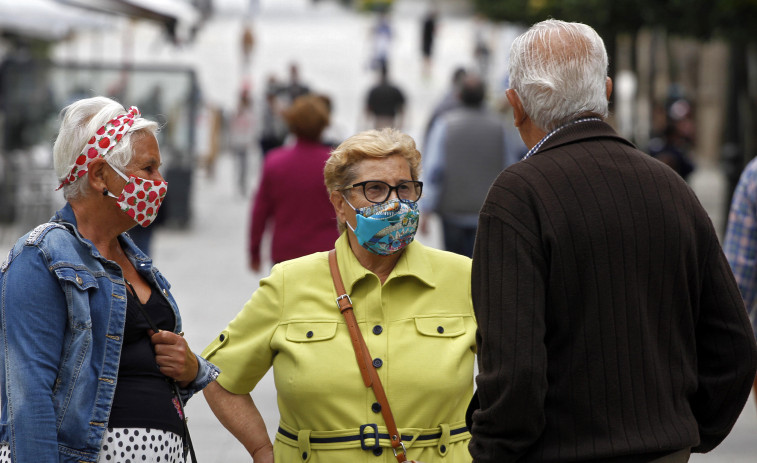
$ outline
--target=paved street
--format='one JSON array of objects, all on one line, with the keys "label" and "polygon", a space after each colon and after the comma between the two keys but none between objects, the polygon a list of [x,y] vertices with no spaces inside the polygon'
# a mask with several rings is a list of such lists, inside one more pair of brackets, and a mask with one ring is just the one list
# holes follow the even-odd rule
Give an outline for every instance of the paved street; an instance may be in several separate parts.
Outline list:
[{"label": "paved street", "polygon": [[[184,230],[158,229],[153,242],[153,253],[156,264],[172,284],[172,290],[181,308],[186,336],[194,350],[200,351],[221,331],[257,287],[258,281],[267,271],[257,275],[248,270],[245,252],[249,199],[240,197],[235,188],[233,158],[225,152],[219,157],[213,178],[199,168],[193,178],[191,226]],[[256,43],[251,72],[257,104],[267,74],[274,72],[284,78],[289,62],[299,62],[303,80],[315,90],[329,94],[334,101],[335,123],[341,133],[348,135],[363,127],[360,121],[364,96],[374,79],[367,69],[370,49],[368,38],[372,16],[342,10],[334,3],[322,1],[314,6],[307,0],[272,0],[262,2],[254,23]],[[443,95],[454,66],[471,64],[472,19],[459,17],[443,19],[437,40],[435,67],[431,79],[422,77],[419,57],[420,17],[424,10],[423,1],[398,1],[393,19],[396,35],[392,56],[391,74],[407,94],[409,110],[406,129],[418,141],[432,106]],[[172,60],[196,65],[205,98],[229,110],[233,108],[243,72],[239,63],[239,45],[243,21],[238,11],[249,3],[244,0],[217,0],[221,11],[203,28],[194,46],[177,53],[166,50],[135,50],[140,59]],[[251,461],[243,447],[217,422],[202,396],[198,394],[187,406],[189,424],[199,460],[205,463]],[[757,408],[752,397],[733,432],[720,448],[709,455],[691,457],[693,462],[754,462],[756,458]],[[723,178],[716,170],[704,165],[692,178],[692,184],[715,221],[723,217],[722,199]],[[276,432],[278,417],[273,379],[269,373],[252,394],[266,421],[271,436]],[[19,230],[4,226],[0,230],[0,244],[5,250]],[[435,223],[429,234],[419,237],[425,244],[440,246],[439,226]],[[258,164],[255,162],[250,185],[255,185]]]}]

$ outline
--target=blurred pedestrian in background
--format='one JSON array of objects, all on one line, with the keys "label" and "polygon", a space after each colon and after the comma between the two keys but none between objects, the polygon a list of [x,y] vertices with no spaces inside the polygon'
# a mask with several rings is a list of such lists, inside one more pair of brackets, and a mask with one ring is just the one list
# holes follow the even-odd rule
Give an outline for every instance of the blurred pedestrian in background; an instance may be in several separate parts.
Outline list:
[{"label": "blurred pedestrian in background", "polygon": [[371,38],[371,52],[370,69],[376,71],[389,66],[389,57],[393,35],[392,28],[387,14],[382,12],[377,15],[376,21],[372,27],[370,32]]},{"label": "blurred pedestrian in background", "polygon": [[223,115],[221,108],[216,104],[209,102],[205,102],[200,108],[198,113],[197,130],[197,144],[200,155],[209,179],[215,179],[215,165],[221,150]]},{"label": "blurred pedestrian in background", "polygon": [[[322,252],[276,265],[239,313],[205,350],[205,354],[223,370],[217,381],[208,388],[204,396],[221,423],[243,444],[257,463],[309,461],[341,463],[372,461],[384,463],[398,462],[389,435],[402,436],[406,448],[405,457],[428,462],[471,463],[467,446],[470,436],[465,426],[464,414],[471,396],[476,327],[470,299],[470,259],[427,247],[413,240],[418,226],[417,202],[423,190],[419,181],[420,155],[412,138],[393,129],[360,133],[347,139],[329,157],[323,175],[342,234],[336,242],[334,261],[347,292],[336,292],[330,269],[330,253]],[[249,393],[272,367],[276,381],[280,419],[273,449],[264,422]],[[387,400],[379,399],[364,380],[344,317],[334,303],[337,294],[349,294],[356,321],[351,326],[365,334],[363,355],[358,355],[376,389],[381,382]],[[322,213],[308,206],[314,198],[305,196],[287,212],[290,218]],[[389,422],[395,422],[398,429],[389,433]]]},{"label": "blurred pedestrian in background", "polygon": [[450,110],[457,108],[461,106],[460,97],[460,90],[463,80],[466,75],[466,71],[464,67],[458,67],[454,69],[451,78],[450,87],[434,108],[425,129],[424,140],[424,151],[428,144],[428,136],[433,125],[440,116]]},{"label": "blurred pedestrian in background", "polygon": [[248,66],[252,63],[252,53],[254,49],[255,41],[252,22],[246,22],[242,27],[241,48],[243,75],[246,75]]},{"label": "blurred pedestrian in background", "polygon": [[335,118],[333,116],[333,110],[334,110],[332,98],[325,94],[316,94],[324,103],[328,111],[329,117],[329,124],[324,130],[321,138],[321,142],[332,149],[336,148],[345,138],[346,129],[338,125]]},{"label": "blurred pedestrian in background", "polygon": [[272,225],[271,259],[276,263],[331,248],[338,235],[336,217],[323,184],[322,174],[325,163],[329,156],[330,148],[321,142],[322,131],[329,123],[329,112],[322,98],[313,94],[300,96],[283,114],[290,131],[295,137],[295,143],[272,150],[265,159],[259,186],[253,202],[250,217],[248,252],[250,268],[257,273],[261,267],[261,243],[267,224]]},{"label": "blurred pedestrian in background", "polygon": [[368,126],[372,128],[379,129],[388,127],[393,128],[402,128],[404,121],[404,116],[406,101],[405,96],[401,89],[389,80],[388,75],[389,71],[386,65],[382,65],[379,70],[379,82],[370,89],[367,96],[365,109]]},{"label": "blurred pedestrian in background", "polygon": [[490,67],[492,35],[491,26],[486,18],[482,14],[477,14],[474,18],[473,28],[474,42],[473,57],[476,64],[476,69],[479,75],[485,80],[487,80]]},{"label": "blurred pedestrian in background", "polygon": [[279,84],[275,75],[270,75],[267,80],[265,92],[265,98],[261,109],[260,122],[259,142],[262,155],[265,157],[269,151],[282,145],[286,138],[288,131],[286,124],[281,116],[282,108],[277,97],[279,89]]},{"label": "blurred pedestrian in background", "polygon": [[664,119],[662,131],[652,138],[649,143],[649,154],[669,166],[686,180],[696,168],[690,157],[689,153],[693,144],[695,129],[692,118],[692,111],[691,104],[680,94],[680,90],[675,87],[671,91],[671,95],[664,111],[664,116],[659,119]]},{"label": "blurred pedestrian in background", "polygon": [[[742,173],[733,195],[729,213],[723,249],[733,272],[751,320],[753,329],[757,336],[757,159],[752,159]],[[757,400],[757,378],[755,378],[754,386],[755,400]]]},{"label": "blurred pedestrian in background", "polygon": [[249,153],[254,141],[255,118],[252,99],[249,88],[245,87],[240,91],[238,105],[229,122],[229,137],[230,147],[235,158],[235,173],[237,177],[237,185],[239,192],[243,197],[247,197],[249,193],[247,181],[248,177]]},{"label": "blurred pedestrian in background", "polygon": [[422,66],[424,78],[429,78],[432,70],[432,63],[434,40],[436,33],[438,14],[437,10],[432,6],[422,19],[421,28],[421,52],[423,61]]},{"label": "blurred pedestrian in background", "polygon": [[425,153],[424,165],[426,193],[422,205],[425,214],[438,213],[442,223],[445,250],[472,257],[479,212],[491,184],[503,169],[516,160],[508,156],[504,125],[497,115],[485,105],[486,87],[479,75],[469,73],[463,78],[459,93],[460,107],[449,110],[438,118],[431,129]]},{"label": "blurred pedestrian in background", "polygon": [[0,462],[115,461],[151,461],[184,462],[189,441],[182,403],[217,377],[218,369],[192,352],[183,336],[181,318],[167,281],[124,232],[137,225],[145,227],[154,220],[168,187],[159,171],[161,157],[156,137],[157,123],[142,118],[136,106],[127,111],[118,103],[102,96],[75,102],[64,109],[64,116],[53,150],[55,168],[66,203],[53,217],[19,239],[0,269],[0,310],[3,319],[0,340],[0,401],[3,405],[0,432]]},{"label": "blurred pedestrian in background", "polygon": [[510,60],[510,87],[507,92],[521,136],[531,151],[497,178],[481,211],[473,262],[472,291],[478,326],[478,409],[472,413],[471,453],[476,463],[575,461],[687,462],[691,452],[710,452],[728,435],[747,400],[757,368],[757,346],[739,291],[710,220],[695,194],[678,175],[622,138],[605,122],[613,83],[607,75],[608,59],[603,41],[593,29],[583,24],[549,20],[536,24],[513,42]]},{"label": "blurred pedestrian in background", "polygon": [[276,93],[279,98],[281,99],[283,108],[286,108],[292,104],[298,97],[310,93],[310,89],[308,85],[302,82],[300,74],[299,65],[295,62],[289,63],[289,79],[287,83],[279,87]]}]

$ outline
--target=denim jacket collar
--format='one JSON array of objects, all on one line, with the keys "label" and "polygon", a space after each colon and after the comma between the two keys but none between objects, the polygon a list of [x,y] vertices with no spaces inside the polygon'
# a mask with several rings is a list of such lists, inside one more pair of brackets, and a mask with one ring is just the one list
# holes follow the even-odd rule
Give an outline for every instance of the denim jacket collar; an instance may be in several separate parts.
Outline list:
[{"label": "denim jacket collar", "polygon": [[[84,237],[79,233],[75,214],[71,205],[67,202],[64,207],[57,211],[49,221],[57,223],[65,226],[89,249],[92,256],[101,260],[106,261],[108,260],[101,255],[99,251],[90,240]],[[141,251],[128,236],[128,233],[124,233],[119,236],[119,240],[125,253],[137,269],[151,269],[152,265],[152,259]]]}]

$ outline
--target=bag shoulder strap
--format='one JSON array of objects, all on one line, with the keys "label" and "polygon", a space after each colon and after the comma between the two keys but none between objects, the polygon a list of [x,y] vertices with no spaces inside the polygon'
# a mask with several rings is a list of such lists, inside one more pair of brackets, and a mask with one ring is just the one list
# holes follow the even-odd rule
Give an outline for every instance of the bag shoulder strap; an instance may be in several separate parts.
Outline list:
[{"label": "bag shoulder strap", "polygon": [[381,412],[390,435],[390,440],[395,457],[401,463],[406,461],[406,451],[392,414],[384,389],[377,372],[372,363],[372,359],[358,326],[354,313],[351,299],[346,293],[338,266],[336,250],[332,249],[329,253],[329,264],[332,277],[337,294],[336,302],[338,308],[344,317],[348,328],[357,360],[365,386],[372,388],[378,402],[381,406]]}]

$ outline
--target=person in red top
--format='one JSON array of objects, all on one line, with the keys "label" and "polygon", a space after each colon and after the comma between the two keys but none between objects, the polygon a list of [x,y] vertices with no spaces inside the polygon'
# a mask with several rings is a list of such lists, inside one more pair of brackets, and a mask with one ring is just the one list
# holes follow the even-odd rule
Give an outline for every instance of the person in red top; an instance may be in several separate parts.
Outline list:
[{"label": "person in red top", "polygon": [[320,251],[332,249],[339,235],[335,213],[323,181],[323,169],[331,149],[320,141],[321,134],[329,122],[329,111],[322,99],[315,95],[299,96],[283,114],[290,131],[296,138],[296,143],[270,151],[265,159],[259,188],[254,199],[251,214],[248,251],[250,268],[256,272],[261,268],[261,241],[268,223],[272,221],[272,240],[271,259],[276,263]]}]

